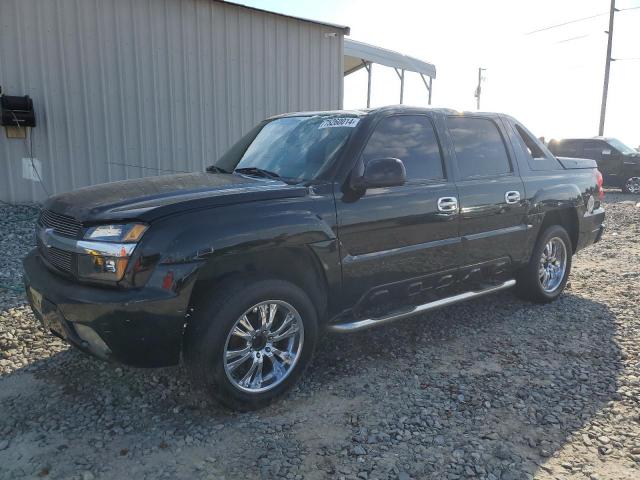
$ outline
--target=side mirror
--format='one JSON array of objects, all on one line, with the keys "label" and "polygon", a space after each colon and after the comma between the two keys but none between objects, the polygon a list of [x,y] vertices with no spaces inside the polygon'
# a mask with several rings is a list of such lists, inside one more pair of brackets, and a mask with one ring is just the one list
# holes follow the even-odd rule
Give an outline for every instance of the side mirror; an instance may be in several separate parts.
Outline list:
[{"label": "side mirror", "polygon": [[406,170],[402,161],[395,158],[381,158],[370,160],[366,165],[363,176],[352,180],[352,187],[359,189],[376,188],[398,186],[403,185],[406,181]]}]

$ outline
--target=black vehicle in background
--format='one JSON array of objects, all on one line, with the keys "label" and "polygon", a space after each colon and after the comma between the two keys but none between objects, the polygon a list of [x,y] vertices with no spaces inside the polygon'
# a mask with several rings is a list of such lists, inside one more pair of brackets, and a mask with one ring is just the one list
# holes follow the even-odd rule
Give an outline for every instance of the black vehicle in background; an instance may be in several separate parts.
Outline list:
[{"label": "black vehicle in background", "polygon": [[154,367],[185,363],[194,379],[227,405],[240,409],[260,408],[287,390],[297,379],[311,359],[321,331],[355,332],[512,287],[524,298],[542,303],[556,299],[565,288],[574,252],[600,240],[604,227],[602,178],[593,160],[556,158],[522,124],[507,115],[398,106],[372,110],[301,113],[278,116],[260,123],[205,172],[135,179],[81,189],[49,198],[37,223],[37,247],[24,259],[24,278],[29,301],[46,328],[87,353],[135,366]]},{"label": "black vehicle in background", "polygon": [[640,193],[640,153],[615,138],[594,137],[592,138],[576,138],[557,140],[552,140],[549,144],[550,151],[556,156],[563,157],[585,158],[595,160],[604,178],[604,185],[621,188],[626,193]]}]

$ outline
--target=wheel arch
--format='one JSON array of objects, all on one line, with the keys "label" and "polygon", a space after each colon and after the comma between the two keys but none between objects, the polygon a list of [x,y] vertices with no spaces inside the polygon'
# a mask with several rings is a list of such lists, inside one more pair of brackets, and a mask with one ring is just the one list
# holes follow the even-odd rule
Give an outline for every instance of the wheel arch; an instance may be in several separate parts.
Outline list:
[{"label": "wheel arch", "polygon": [[[221,285],[233,278],[246,277],[248,281],[252,278],[275,278],[289,282],[299,287],[308,295],[315,307],[320,322],[324,321],[327,315],[328,293],[328,282],[320,261],[311,249],[305,245],[297,247],[284,247],[243,253],[222,255],[211,259],[200,270],[190,299],[190,311],[197,307],[198,301],[205,296],[210,295]],[[187,318],[187,329],[189,322]]]},{"label": "wheel arch", "polygon": [[578,214],[575,208],[568,207],[549,211],[545,213],[536,238],[537,238],[549,227],[553,225],[560,225],[568,232],[572,245],[572,252],[575,253],[578,247],[579,235],[579,225]]}]

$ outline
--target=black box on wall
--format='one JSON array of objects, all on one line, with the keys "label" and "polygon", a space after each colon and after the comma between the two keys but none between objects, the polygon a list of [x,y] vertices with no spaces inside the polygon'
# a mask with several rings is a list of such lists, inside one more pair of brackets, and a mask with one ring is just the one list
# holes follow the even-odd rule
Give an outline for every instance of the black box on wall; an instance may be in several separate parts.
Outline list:
[{"label": "black box on wall", "polygon": [[0,106],[2,110],[0,121],[0,126],[11,127],[36,127],[35,113],[33,107],[33,101],[28,95],[22,96],[10,96],[4,95],[0,97]]}]

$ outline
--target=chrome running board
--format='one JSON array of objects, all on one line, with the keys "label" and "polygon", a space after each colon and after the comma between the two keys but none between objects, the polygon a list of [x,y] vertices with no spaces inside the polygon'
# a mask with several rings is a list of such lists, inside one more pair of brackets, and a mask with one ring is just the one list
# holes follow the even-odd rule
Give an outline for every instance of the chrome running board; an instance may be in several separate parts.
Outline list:
[{"label": "chrome running board", "polygon": [[354,332],[406,318],[437,309],[482,296],[512,287],[517,283],[512,279],[504,282],[498,285],[488,287],[482,290],[466,292],[437,300],[421,305],[415,306],[408,310],[392,313],[386,316],[333,324],[327,325],[330,331],[341,333]]}]

